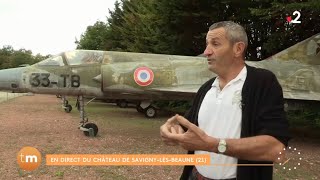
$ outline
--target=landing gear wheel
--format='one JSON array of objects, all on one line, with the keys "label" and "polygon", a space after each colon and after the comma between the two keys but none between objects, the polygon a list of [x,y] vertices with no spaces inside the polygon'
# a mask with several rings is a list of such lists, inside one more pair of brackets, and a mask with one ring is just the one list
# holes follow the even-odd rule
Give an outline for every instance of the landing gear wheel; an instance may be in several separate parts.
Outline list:
[{"label": "landing gear wheel", "polygon": [[139,104],[136,108],[137,112],[144,113],[144,109],[142,107],[141,108]]},{"label": "landing gear wheel", "polygon": [[125,108],[129,105],[128,104],[125,100],[119,100],[117,103],[117,105],[121,108]]},{"label": "landing gear wheel", "polygon": [[90,132],[89,132],[91,128],[92,130],[92,135],[95,137],[96,136],[98,132],[98,128],[96,124],[92,123],[88,123],[86,124],[82,127],[89,129],[89,131],[83,131],[84,135],[86,136],[90,136]]},{"label": "landing gear wheel", "polygon": [[72,110],[72,106],[69,104],[67,104],[64,110],[65,110],[66,113],[70,113]]},{"label": "landing gear wheel", "polygon": [[75,105],[78,111],[80,111],[80,103],[78,99],[77,100]]},{"label": "landing gear wheel", "polygon": [[155,108],[153,106],[149,106],[149,107],[145,109],[145,116],[148,118],[152,118],[156,117],[157,112]]}]

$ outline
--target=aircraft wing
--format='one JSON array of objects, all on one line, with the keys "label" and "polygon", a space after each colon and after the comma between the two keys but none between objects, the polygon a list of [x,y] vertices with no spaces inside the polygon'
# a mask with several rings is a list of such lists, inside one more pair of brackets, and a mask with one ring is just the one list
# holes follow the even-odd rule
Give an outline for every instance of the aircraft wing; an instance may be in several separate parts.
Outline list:
[{"label": "aircraft wing", "polygon": [[[170,94],[177,93],[180,95],[184,95],[188,94],[192,95],[196,94],[200,86],[196,85],[182,85],[184,86],[168,87],[162,87],[152,88],[147,91],[157,92],[161,92],[165,94]],[[287,88],[282,89],[284,90],[283,94],[285,99],[289,99],[306,100],[313,100],[320,101],[320,93],[314,92],[304,92],[288,90]]]},{"label": "aircraft wing", "polygon": [[149,92],[151,94],[156,95],[157,99],[168,100],[192,100],[196,94],[201,85],[199,84],[197,85],[181,85],[173,86],[167,87],[169,86],[158,87],[154,87],[146,89],[145,91]]},{"label": "aircraft wing", "polygon": [[168,93],[179,93],[180,95],[185,94],[196,94],[198,91],[200,87],[200,85],[180,85],[182,86],[178,86],[162,87],[154,87],[147,90],[150,91],[157,92]]},{"label": "aircraft wing", "polygon": [[283,94],[285,99],[290,99],[303,100],[320,101],[320,93],[315,92],[311,91],[304,91],[294,90],[286,91],[286,89],[284,89],[284,93]]},{"label": "aircraft wing", "polygon": [[200,87],[200,85],[181,85],[183,86],[179,86],[163,87],[158,87],[150,88],[149,91],[158,91],[172,93],[189,93],[196,94],[198,90]]}]

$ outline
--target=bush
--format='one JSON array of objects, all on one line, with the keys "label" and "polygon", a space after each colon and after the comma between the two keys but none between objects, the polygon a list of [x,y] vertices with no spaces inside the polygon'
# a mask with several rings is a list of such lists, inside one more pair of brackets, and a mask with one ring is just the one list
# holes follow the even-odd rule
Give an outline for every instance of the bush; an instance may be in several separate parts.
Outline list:
[{"label": "bush", "polygon": [[155,105],[162,109],[173,113],[177,113],[183,115],[184,115],[187,110],[190,109],[192,104],[191,101],[159,101],[155,102]]},{"label": "bush", "polygon": [[287,112],[287,116],[291,127],[301,127],[301,126],[305,127],[320,128],[320,112],[319,112],[316,110],[309,108],[308,109],[291,111]]}]

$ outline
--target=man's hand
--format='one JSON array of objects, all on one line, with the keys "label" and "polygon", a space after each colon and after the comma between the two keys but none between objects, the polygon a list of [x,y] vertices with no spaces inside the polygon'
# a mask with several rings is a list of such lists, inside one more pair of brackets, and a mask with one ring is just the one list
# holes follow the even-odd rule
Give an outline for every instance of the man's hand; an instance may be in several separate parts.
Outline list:
[{"label": "man's hand", "polygon": [[[213,151],[215,150],[218,143],[218,140],[212,137],[208,136],[205,132],[195,125],[191,123],[186,119],[181,116],[177,115],[167,120],[172,123],[176,124],[178,123],[187,128],[187,132],[182,133],[178,131],[178,132],[173,128],[170,133],[170,131],[169,130],[160,132],[162,133],[162,137],[165,137],[168,141],[177,143],[178,144],[187,150],[196,150]],[[180,125],[177,126],[181,127]]]},{"label": "man's hand", "polygon": [[178,142],[172,139],[168,138],[167,134],[183,134],[184,132],[183,128],[179,125],[177,119],[178,115],[176,115],[167,120],[167,122],[160,127],[160,135],[165,144],[173,146],[179,144]]},{"label": "man's hand", "polygon": [[[160,133],[163,140],[166,144],[171,145],[179,145],[185,149],[192,151],[196,150],[200,150],[217,153],[217,149],[219,141],[217,138],[212,137],[208,136],[205,132],[195,125],[191,123],[186,119],[182,116],[176,115],[169,119],[160,129]],[[278,162],[279,152],[283,151],[284,145],[280,141],[273,137],[269,135],[261,135],[257,136],[249,137],[237,139],[226,139],[228,146],[227,150],[225,153],[225,155],[241,159],[255,161],[267,161]],[[285,151],[280,154],[283,156],[280,160],[284,161]],[[183,131],[182,126],[188,129],[186,132]]]}]

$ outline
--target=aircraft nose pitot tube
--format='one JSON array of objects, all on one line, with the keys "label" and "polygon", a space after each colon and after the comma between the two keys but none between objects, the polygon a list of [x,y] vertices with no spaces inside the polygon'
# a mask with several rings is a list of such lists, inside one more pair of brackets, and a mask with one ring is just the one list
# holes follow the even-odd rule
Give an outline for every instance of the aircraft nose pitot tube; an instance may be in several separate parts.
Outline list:
[{"label": "aircraft nose pitot tube", "polygon": [[22,88],[21,80],[24,67],[22,67],[18,68],[6,69],[0,70],[0,91],[8,91],[17,92],[21,92]]}]

